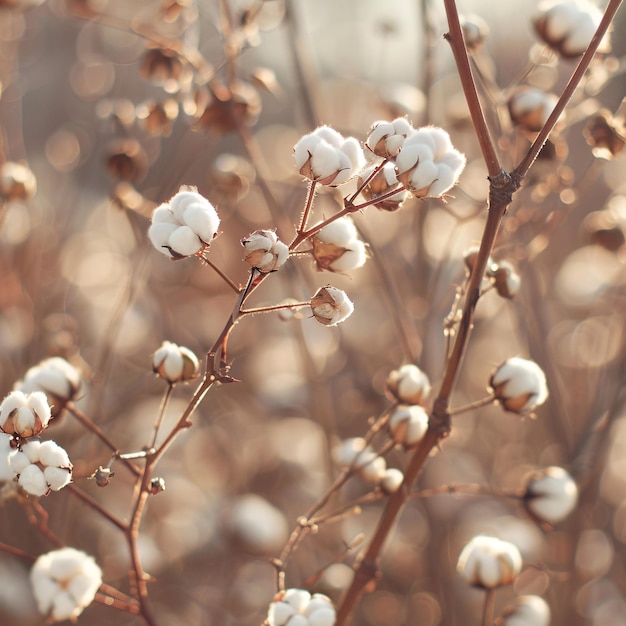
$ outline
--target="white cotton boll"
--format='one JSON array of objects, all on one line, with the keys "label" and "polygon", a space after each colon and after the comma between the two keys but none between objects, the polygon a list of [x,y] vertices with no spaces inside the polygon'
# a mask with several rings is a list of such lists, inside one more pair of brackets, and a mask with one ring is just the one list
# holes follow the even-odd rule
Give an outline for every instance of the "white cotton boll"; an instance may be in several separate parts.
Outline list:
[{"label": "white cotton boll", "polygon": [[169,381],[179,381],[184,364],[183,357],[180,350],[175,349],[178,347],[174,344],[172,344],[172,349],[168,351],[167,356],[161,361],[164,374],[164,378]]},{"label": "white cotton boll", "polygon": [[284,602],[275,602],[270,605],[268,616],[268,620],[269,626],[284,626],[290,619],[290,618],[296,614],[296,610],[291,606]]},{"label": "white cotton boll", "polygon": [[340,467],[347,467],[351,465],[359,454],[366,448],[366,442],[364,438],[360,437],[354,437],[342,441],[333,447],[332,454],[333,461]]},{"label": "white cotton boll", "polygon": [[294,157],[298,170],[301,170],[312,155],[315,149],[321,143],[321,138],[312,133],[302,137],[294,146]]},{"label": "white cotton boll", "polygon": [[191,190],[181,190],[174,195],[170,200],[168,204],[169,208],[176,218],[179,223],[184,223],[184,214],[188,207],[194,204],[198,204],[201,206],[205,206],[209,203],[203,196],[196,192]]},{"label": "white cotton boll", "polygon": [[352,137],[350,137],[345,140],[341,146],[342,153],[346,155],[349,161],[352,171],[352,175],[365,166],[365,158],[360,144],[358,140]]},{"label": "white cotton boll", "polygon": [[27,493],[39,497],[45,495],[49,490],[49,486],[41,469],[37,466],[31,464],[22,470],[19,476],[18,483]]},{"label": "white cotton boll", "polygon": [[215,236],[218,230],[220,221],[215,209],[208,202],[205,204],[195,203],[191,205],[184,211],[183,222],[192,229],[201,240],[206,243],[210,243]]},{"label": "white cotton boll", "polygon": [[278,241],[274,247],[274,252],[276,259],[276,267],[282,266],[289,257],[289,249],[288,245],[282,242]]},{"label": "white cotton boll", "polygon": [[168,244],[172,251],[181,256],[189,256],[193,255],[201,250],[204,244],[191,228],[187,226],[181,226],[174,231],[169,237]]},{"label": "white cotton boll", "polygon": [[64,591],[59,591],[53,601],[51,614],[54,621],[62,621],[71,619],[78,614],[76,604],[74,600],[68,592]]},{"label": "white cotton boll", "polygon": [[420,163],[425,162],[432,162],[434,158],[434,152],[430,146],[420,143],[414,143],[409,145],[409,139],[404,145],[402,150],[396,159],[396,168],[398,177],[402,174],[408,171]]},{"label": "white cotton boll", "polygon": [[308,626],[334,626],[336,619],[336,611],[331,607],[323,607],[314,611],[308,615]]},{"label": "white cotton boll", "polygon": [[101,570],[92,559],[91,561],[84,560],[81,565],[80,570],[76,572],[69,582],[68,591],[78,606],[86,606],[90,604],[101,584]]},{"label": "white cotton boll", "polygon": [[522,414],[531,412],[537,407],[544,403],[548,397],[548,390],[545,375],[540,367],[532,361],[518,357],[512,357],[499,366],[491,376],[490,385],[494,391],[494,396],[506,410]]},{"label": "white cotton boll", "polygon": [[168,203],[163,203],[156,208],[153,212],[152,217],[152,224],[173,224],[178,226],[179,222],[176,217],[172,212],[169,207]]},{"label": "white cotton boll", "polygon": [[44,477],[50,489],[54,491],[58,491],[69,484],[70,484],[72,476],[71,471],[65,467],[46,467],[43,471]]},{"label": "white cotton boll", "polygon": [[35,563],[30,573],[31,585],[40,613],[47,616],[50,612],[53,619],[57,621],[76,618],[92,601],[102,582],[102,573],[93,558],[82,552],[71,548],[62,548],[40,556]]},{"label": "white cotton boll", "polygon": [[9,453],[8,460],[11,470],[13,474],[12,478],[17,475],[24,471],[25,468],[31,465],[31,461],[28,457],[23,451],[15,450]]},{"label": "white cotton boll", "polygon": [[576,507],[578,500],[578,488],[573,478],[562,467],[552,466],[533,473],[528,479],[524,496],[524,504],[527,510],[538,520],[551,524],[555,524],[565,519]]},{"label": "white cotton boll", "polygon": [[365,464],[361,464],[361,458],[358,462],[360,476],[367,482],[376,484],[383,480],[387,469],[386,460],[382,457],[374,454],[374,457]]},{"label": "white cotton boll", "polygon": [[329,126],[323,126],[316,129],[315,134],[322,139],[327,142],[332,146],[336,148],[340,148],[344,140],[343,136],[336,130]]},{"label": "white cotton boll", "polygon": [[26,407],[20,407],[15,412],[12,417],[14,432],[22,436],[28,436],[34,435],[36,418],[34,412],[30,409]]},{"label": "white cotton boll", "polygon": [[349,249],[346,249],[343,254],[331,263],[330,268],[337,272],[345,272],[360,268],[364,265],[367,259],[366,250],[366,246],[362,241],[355,239],[349,243]]},{"label": "white cotton boll", "polygon": [[16,384],[15,388],[26,393],[41,391],[61,401],[68,401],[73,399],[80,389],[81,379],[80,372],[62,357],[52,357],[42,361],[37,365],[30,368],[25,374],[23,379]]},{"label": "white cotton boll", "polygon": [[294,608],[296,612],[300,613],[304,611],[308,605],[311,597],[311,595],[307,590],[291,588],[286,591],[282,601]]},{"label": "white cotton boll", "polygon": [[195,354],[188,348],[173,343],[165,340],[160,347],[155,352],[152,359],[152,363],[153,371],[165,380],[172,384],[193,379],[197,376],[199,369],[199,361]]},{"label": "white cotton boll", "polygon": [[311,167],[316,179],[325,179],[338,172],[341,168],[341,153],[335,148],[326,142],[321,142],[314,150],[311,159]]},{"label": "white cotton boll", "polygon": [[420,161],[410,177],[409,181],[411,189],[418,191],[423,190],[427,190],[428,195],[430,195],[430,188],[437,179],[439,174],[437,165],[431,161]]},{"label": "white cotton boll", "polygon": [[566,56],[576,56],[586,49],[595,33],[597,25],[587,15],[585,19],[581,19],[579,23],[571,31],[561,44],[561,51]]},{"label": "white cotton boll", "polygon": [[71,467],[71,463],[67,452],[60,446],[53,441],[46,441],[41,443],[39,450],[39,459],[41,463],[47,466],[66,467]]},{"label": "white cotton boll", "polygon": [[394,410],[389,419],[389,430],[395,442],[401,444],[406,447],[411,447],[417,445],[423,438],[428,428],[429,417],[424,408],[420,405],[401,406]]},{"label": "white cotton boll", "polygon": [[381,481],[380,486],[384,492],[389,494],[394,493],[400,488],[402,484],[404,479],[404,475],[399,469],[395,468],[388,468],[385,473],[384,477]]},{"label": "white cotton boll", "polygon": [[428,140],[430,146],[432,146],[433,152],[437,160],[450,151],[454,149],[449,135],[445,130],[437,127],[427,127],[423,129],[424,133],[423,138]]},{"label": "white cotton boll", "polygon": [[550,626],[551,614],[550,608],[544,599],[539,596],[533,595],[524,595],[516,598],[514,606],[506,609],[503,615],[502,626]]},{"label": "white cotton boll", "polygon": [[357,229],[352,219],[348,217],[345,217],[335,220],[320,230],[316,235],[322,242],[334,244],[338,246],[346,247],[352,240],[357,238]]},{"label": "white cotton boll", "polygon": [[3,427],[5,423],[9,418],[10,414],[22,407],[27,405],[27,396],[21,391],[17,390],[12,392],[7,396],[4,399],[0,405],[0,427]]},{"label": "white cotton boll", "polygon": [[50,418],[51,413],[46,394],[42,391],[34,391],[28,395],[28,405],[39,417],[43,422],[47,423]]},{"label": "white cotton boll", "polygon": [[148,230],[148,236],[151,242],[156,249],[163,254],[171,258],[172,255],[168,248],[170,236],[178,229],[178,225],[170,223],[161,222],[157,223],[153,222]]},{"label": "white cotton boll", "polygon": [[316,593],[312,595],[304,613],[307,616],[311,616],[312,614],[320,609],[330,609],[334,611],[331,601],[329,597],[320,593]]},{"label": "white cotton boll", "polygon": [[21,451],[24,453],[31,463],[36,463],[40,461],[40,450],[42,443],[40,440],[34,439],[27,442],[27,443],[21,446]]},{"label": "white cotton boll", "polygon": [[427,375],[418,367],[412,363],[407,363],[397,369],[390,372],[385,383],[385,389],[392,398],[406,404],[421,404],[430,393],[431,389],[430,381]]},{"label": "white cotton boll", "polygon": [[[371,127],[366,141],[366,145],[372,152],[376,152],[377,146],[381,140],[388,138],[391,135],[395,135],[395,129],[392,123],[385,121],[375,121]],[[379,155],[383,157],[383,154]]]},{"label": "white cotton boll", "polygon": [[435,179],[431,185],[428,194],[433,197],[438,197],[442,195],[452,187],[456,181],[457,177],[451,168],[447,165],[442,163],[436,166],[437,168],[437,174]]},{"label": "white cotton boll", "polygon": [[[61,592],[57,583],[49,578],[46,572],[40,569],[36,571],[34,567],[30,573],[31,585],[39,612],[43,615],[48,615]],[[67,592],[62,593],[67,596]]]},{"label": "white cotton boll", "polygon": [[546,24],[546,32],[552,39],[557,40],[562,39],[568,35],[572,28],[576,27],[579,15],[579,11],[574,3],[563,2],[555,4],[549,11],[548,20]]},{"label": "white cotton boll", "polygon": [[327,286],[319,289],[311,299],[310,304],[313,314],[316,320],[324,325],[333,326],[343,321],[353,313],[354,306],[345,292],[331,286]]},{"label": "white cotton boll", "polygon": [[464,577],[469,584],[489,589],[510,584],[517,578],[522,566],[522,558],[519,549],[513,544],[493,537],[477,536],[472,539],[464,548],[459,557],[457,565],[457,572]]},{"label": "white cotton boll", "polygon": [[415,130],[408,120],[402,116],[401,118],[397,118],[392,121],[392,125],[396,135],[402,135],[408,137],[415,132]]}]

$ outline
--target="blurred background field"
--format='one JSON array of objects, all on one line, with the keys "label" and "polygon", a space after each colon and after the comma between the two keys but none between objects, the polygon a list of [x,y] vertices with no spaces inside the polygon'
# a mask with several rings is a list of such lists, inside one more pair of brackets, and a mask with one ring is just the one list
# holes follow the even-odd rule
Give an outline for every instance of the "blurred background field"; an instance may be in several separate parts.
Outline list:
[{"label": "blurred background field", "polygon": [[[322,122],[363,141],[372,122],[406,115],[414,125],[442,125],[469,162],[449,201],[409,199],[395,214],[369,208],[354,219],[372,258],[349,276],[317,272],[309,258],[295,259],[254,294],[255,305],[307,299],[325,283],[344,289],[356,305],[353,316],[338,328],[324,328],[306,314],[287,322],[272,314],[241,321],[230,344],[234,376],[242,381],[210,392],[187,431],[158,466],[167,491],[151,499],[140,533],[146,570],[152,574],[151,601],[162,625],[245,625],[262,623],[275,589],[270,557],[278,555],[297,519],[321,495],[336,473],[328,452],[337,439],[363,435],[370,420],[388,405],[383,386],[388,372],[406,362],[417,362],[437,388],[444,365],[444,319],[465,276],[462,252],[480,240],[487,192],[486,175],[446,41],[443,9],[439,2],[282,2],[50,0],[26,12],[0,7],[0,161],[26,161],[37,179],[37,193],[29,199],[6,199],[0,208],[0,390],[3,397],[28,368],[47,356],[60,354],[82,369],[86,381],[80,406],[124,452],[146,445],[164,388],[151,371],[151,354],[167,339],[205,355],[233,308],[234,293],[214,272],[193,259],[172,263],[153,249],[145,235],[152,209],[172,196],[182,184],[193,185],[219,209],[222,233],[211,246],[211,259],[238,284],[248,278],[240,240],[257,228],[272,228],[290,240],[307,191],[291,159],[294,142]],[[584,136],[585,125],[602,107],[617,113],[625,93],[626,22],[622,11],[615,26],[612,55],[596,61],[550,147],[540,158],[507,215],[494,257],[514,261],[522,278],[522,292],[511,302],[490,291],[479,303],[475,329],[453,404],[459,406],[483,396],[493,367],[512,355],[530,356],[546,370],[551,396],[532,421],[491,406],[457,418],[449,439],[427,465],[419,487],[473,482],[499,489],[517,489],[528,470],[562,464],[580,481],[581,504],[568,521],[546,533],[516,503],[498,498],[448,495],[410,501],[385,551],[378,590],[364,598],[353,624],[360,626],[479,624],[482,596],[460,580],[453,569],[462,546],[477,532],[495,533],[520,545],[527,567],[515,586],[497,597],[500,609],[517,593],[542,593],[552,607],[553,624],[620,626],[626,624],[625,334],[626,188],[624,157],[597,159]],[[483,16],[491,34],[475,55],[490,121],[508,169],[518,162],[529,140],[508,118],[506,99],[520,80],[558,94],[575,64],[542,53],[530,23],[536,2],[495,3],[466,1],[459,10]],[[288,586],[310,586],[337,599],[347,584],[356,553],[343,554],[346,544],[375,525],[380,504],[308,537],[288,567]],[[43,499],[51,528],[68,544],[92,554],[103,568],[105,581],[127,591],[127,547],[117,530],[66,492]],[[74,482],[119,516],[127,517],[133,482],[122,467],[105,490],[86,479],[110,454],[69,415],[48,434],[67,449],[74,464]],[[12,626],[41,624],[28,585],[28,564],[0,553],[0,623]],[[0,506],[0,539],[35,556],[51,548],[16,500],[7,498]],[[135,618],[94,603],[77,622],[94,625],[141,623]],[[319,193],[314,219],[333,214],[356,185],[352,183]],[[167,417],[172,424],[192,391],[178,387]],[[368,489],[357,478],[345,488],[346,499]],[[387,463],[402,469],[407,455],[394,450]],[[179,53],[156,54],[174,42]]]}]

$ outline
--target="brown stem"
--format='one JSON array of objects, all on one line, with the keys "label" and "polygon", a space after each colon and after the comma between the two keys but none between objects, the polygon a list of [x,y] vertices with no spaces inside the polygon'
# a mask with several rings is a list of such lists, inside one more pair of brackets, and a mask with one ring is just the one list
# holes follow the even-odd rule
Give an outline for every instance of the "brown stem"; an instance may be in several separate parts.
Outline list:
[{"label": "brown stem", "polygon": [[234,283],[225,273],[206,256],[203,255],[200,257],[203,262],[214,270],[237,294],[240,292],[239,286]]},{"label": "brown stem", "polygon": [[306,199],[305,206],[302,213],[299,226],[296,233],[302,233],[306,228],[313,203],[315,196],[317,188],[317,181],[311,180],[308,187],[307,195]]},{"label": "brown stem", "polygon": [[69,485],[65,488],[75,497],[91,508],[104,518],[110,522],[123,532],[128,531],[128,525],[123,522],[114,515],[109,512],[93,498],[74,485]]},{"label": "brown stem", "polygon": [[[112,443],[101,429],[71,402],[66,405],[68,412],[72,415],[84,426],[92,432],[114,453],[118,453],[118,448]],[[137,466],[127,460],[123,460],[124,463],[129,470],[136,476],[140,475],[141,471]]]},{"label": "brown stem", "polygon": [[465,96],[471,115],[472,121],[488,172],[489,177],[494,177],[500,175],[501,167],[484,115],[482,107],[480,103],[467,52],[455,0],[444,0],[445,9],[449,27],[449,32],[444,36],[450,45],[452,50]]},{"label": "brown stem", "polygon": [[494,617],[495,601],[495,589],[487,589],[484,602],[483,609],[482,626],[493,626]]},{"label": "brown stem", "polygon": [[[162,399],[159,409],[157,417],[155,421],[153,437],[151,443],[150,448],[154,448],[158,436],[158,432],[160,427],[175,385],[172,383],[168,383],[166,391]],[[122,456],[119,457],[123,460]]]},{"label": "brown stem", "polygon": [[495,396],[491,394],[474,402],[452,409],[450,408],[448,412],[450,416],[458,415],[462,413],[470,411],[490,404],[495,401]]}]

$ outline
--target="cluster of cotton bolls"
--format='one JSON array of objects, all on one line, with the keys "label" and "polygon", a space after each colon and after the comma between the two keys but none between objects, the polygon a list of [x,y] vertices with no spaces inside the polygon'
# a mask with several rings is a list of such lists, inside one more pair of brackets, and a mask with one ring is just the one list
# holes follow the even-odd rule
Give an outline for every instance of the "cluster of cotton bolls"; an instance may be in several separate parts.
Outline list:
[{"label": "cluster of cotton bolls", "polygon": [[[77,369],[61,357],[51,357],[30,368],[0,405],[0,481],[8,485],[16,485],[23,495],[30,497],[43,497],[66,486],[72,481],[72,465],[67,451],[52,440],[41,440],[40,435],[50,426],[68,404],[75,399],[81,387],[81,376]],[[93,600],[102,581],[102,574],[92,557],[69,546],[41,555],[35,562],[30,574],[31,585],[38,609],[50,621],[74,620]]]},{"label": "cluster of cotton bolls", "polygon": [[65,407],[79,392],[81,384],[81,373],[62,357],[53,357],[44,360],[27,371],[23,379],[15,383],[15,389],[6,396],[0,406],[0,480],[7,482],[14,481],[27,495],[39,497],[61,489],[71,482],[72,466],[67,452],[53,441],[41,441],[39,437]]}]

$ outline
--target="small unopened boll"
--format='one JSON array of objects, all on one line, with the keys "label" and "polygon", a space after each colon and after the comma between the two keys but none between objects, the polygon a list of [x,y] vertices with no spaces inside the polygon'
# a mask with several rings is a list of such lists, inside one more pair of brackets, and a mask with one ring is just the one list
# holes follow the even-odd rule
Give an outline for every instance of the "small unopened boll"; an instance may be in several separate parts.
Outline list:
[{"label": "small unopened boll", "polygon": [[466,161],[466,157],[453,147],[448,133],[441,128],[429,126],[418,129],[415,133],[406,139],[396,159],[396,172],[398,180],[417,197],[440,197],[454,186],[464,168]]},{"label": "small unopened boll", "polygon": [[319,593],[311,595],[307,590],[293,588],[277,593],[269,607],[267,620],[268,626],[334,626],[336,619],[336,611],[329,597]]},{"label": "small unopened boll", "polygon": [[53,441],[46,441],[42,442],[37,439],[33,439],[22,445],[9,456],[9,462],[19,485],[27,494],[39,497],[46,495],[51,491],[58,491],[69,484],[72,478],[72,464],[66,451]]},{"label": "small unopened boll", "polygon": [[405,140],[415,132],[415,130],[406,118],[397,118],[391,122],[383,121],[374,122],[370,130],[365,144],[367,148],[380,157],[392,159],[396,157],[401,150]]},{"label": "small unopened boll", "polygon": [[574,480],[565,469],[557,466],[552,466],[532,473],[527,480],[523,503],[526,509],[535,519],[552,525],[561,522],[575,509],[578,499],[578,489]]},{"label": "small unopened boll", "polygon": [[8,161],[0,165],[0,197],[7,201],[22,200],[29,200],[35,195],[37,188],[37,182],[35,176],[30,168],[25,164],[17,162]]},{"label": "small unopened boll", "polygon": [[550,626],[551,614],[550,608],[545,600],[539,596],[535,595],[523,595],[516,598],[514,605],[506,608],[502,616],[501,626]]},{"label": "small unopened boll", "polygon": [[156,208],[152,216],[152,223],[148,231],[148,235],[153,245],[157,250],[171,259],[176,260],[197,254],[210,245],[211,241],[217,236],[220,220],[214,207],[208,200],[198,193],[195,188],[182,186],[178,193],[173,196],[168,202],[162,204]]},{"label": "small unopened boll", "polygon": [[457,571],[471,585],[487,589],[491,589],[510,584],[515,580],[521,570],[522,564],[522,559],[519,549],[512,543],[492,537],[480,535],[473,538],[464,548],[459,557],[457,565]]},{"label": "small unopened boll", "polygon": [[510,116],[513,123],[530,132],[538,132],[544,126],[553,110],[558,100],[557,96],[546,92],[538,88],[524,86],[516,90],[510,97],[508,101],[508,107]]},{"label": "small unopened boll", "polygon": [[[363,188],[361,193],[367,201],[383,196],[395,188],[400,186],[396,174],[395,166],[393,162],[387,162],[369,181]],[[385,199],[372,205],[380,210],[391,212],[398,210],[402,205],[408,196],[408,192],[403,187],[401,190]],[[377,166],[374,165],[367,168],[360,175],[358,181],[358,187],[360,188],[373,172]]]},{"label": "small unopened boll", "polygon": [[8,394],[0,405],[0,429],[8,434],[26,438],[38,435],[47,427],[51,418],[51,410],[45,393],[38,391],[27,394],[21,391],[15,390]]},{"label": "small unopened boll", "polygon": [[391,371],[386,380],[386,391],[390,397],[399,402],[407,404],[422,404],[430,393],[431,389],[429,378],[420,368],[413,364],[405,364],[398,369]]},{"label": "small unopened boll", "polygon": [[344,183],[355,175],[364,166],[365,160],[361,146],[355,138],[345,138],[335,130],[327,126],[321,126],[311,133],[302,137],[294,146],[294,156],[299,173],[306,177],[323,185],[330,185],[334,186]]},{"label": "small unopened boll", "polygon": [[168,341],[164,341],[161,346],[153,355],[153,371],[159,376],[171,384],[188,381],[194,378],[198,375],[199,367],[199,362],[197,357],[191,350]]},{"label": "small unopened boll", "polygon": [[333,326],[347,319],[353,312],[354,306],[345,292],[331,286],[327,286],[319,289],[311,299],[310,304],[313,315],[317,321],[324,325]]},{"label": "small unopened boll", "polygon": [[514,413],[523,414],[531,413],[536,408],[545,402],[548,396],[547,382],[543,370],[533,361],[519,357],[512,357],[499,366],[492,374],[489,383],[495,397],[506,410]]},{"label": "small unopened boll", "polygon": [[410,448],[416,446],[423,438],[428,428],[428,423],[429,419],[428,414],[422,406],[416,404],[412,405],[400,406],[393,411],[389,419],[388,425],[391,436],[395,442],[402,445],[406,448]]},{"label": "small unopened boll", "polygon": [[[602,19],[602,11],[596,6],[587,0],[564,0],[556,2],[552,0],[539,5],[537,14],[533,17],[533,25],[538,36],[549,46],[565,58],[578,57],[584,53],[592,39]],[[607,53],[611,51],[610,37],[608,32],[603,38],[598,49],[599,53]]]},{"label": "small unopened boll", "polygon": [[343,272],[353,270],[363,266],[366,261],[366,250],[365,245],[358,237],[357,229],[350,217],[344,217],[336,220],[321,229],[309,239],[312,245],[312,253],[319,271],[326,270],[334,272]]},{"label": "small unopened boll", "polygon": [[380,486],[383,491],[388,494],[395,493],[402,485],[404,479],[404,475],[398,468],[388,468],[385,473],[385,474],[380,483]]},{"label": "small unopened boll", "polygon": [[[463,256],[464,263],[466,267],[469,274],[471,275],[473,271],[478,257],[479,249],[479,245],[471,245],[468,249],[464,251]],[[490,255],[487,260],[486,269],[487,274],[495,264],[492,257]]]},{"label": "small unopened boll", "polygon": [[67,403],[75,399],[81,389],[81,375],[78,370],[62,357],[51,357],[28,369],[23,379],[15,384],[14,388],[25,393],[41,391],[47,395],[51,405],[52,417],[56,417],[63,409]]},{"label": "small unopened boll", "polygon": [[93,600],[102,582],[102,572],[92,557],[80,551],[70,547],[66,547],[43,554],[37,559],[30,573],[30,582],[39,612],[53,621],[75,620]]},{"label": "small unopened boll", "polygon": [[610,159],[621,153],[626,145],[626,125],[623,116],[614,116],[608,109],[601,109],[596,116],[591,117],[584,128],[583,132],[588,144],[592,146],[592,152],[596,158]]},{"label": "small unopened boll", "polygon": [[263,273],[267,273],[275,271],[289,258],[289,250],[288,246],[279,240],[274,231],[268,230],[258,230],[240,241],[246,252],[245,261],[258,270]]},{"label": "small unopened boll", "polygon": [[495,288],[497,292],[500,296],[511,300],[519,291],[521,287],[521,278],[511,263],[507,261],[502,261],[493,265],[489,273],[493,279]]}]

